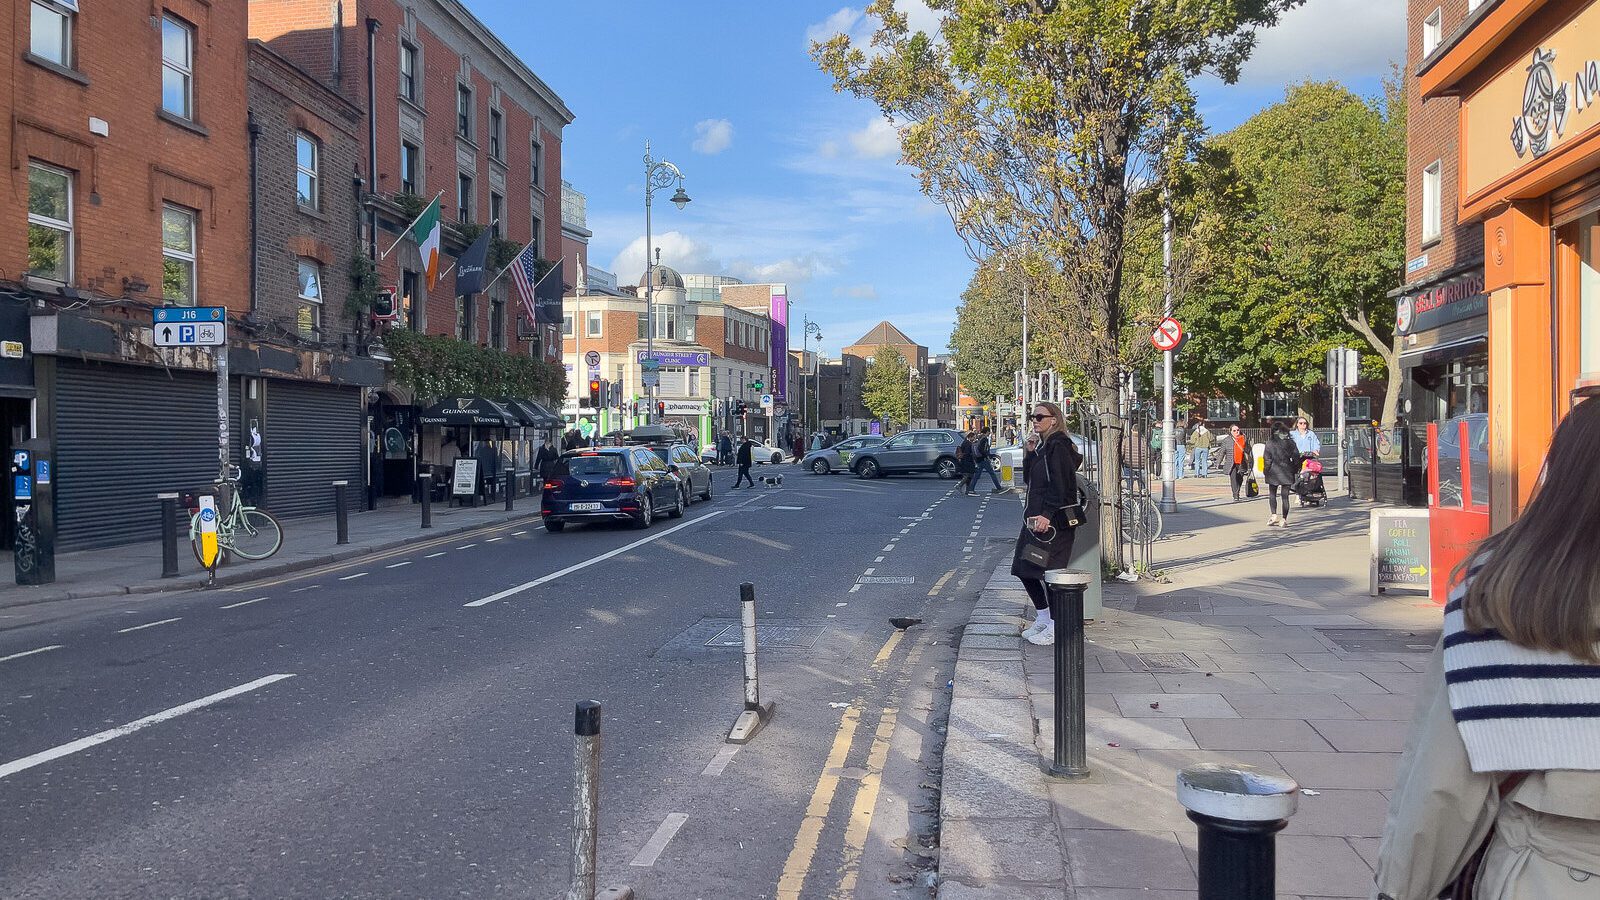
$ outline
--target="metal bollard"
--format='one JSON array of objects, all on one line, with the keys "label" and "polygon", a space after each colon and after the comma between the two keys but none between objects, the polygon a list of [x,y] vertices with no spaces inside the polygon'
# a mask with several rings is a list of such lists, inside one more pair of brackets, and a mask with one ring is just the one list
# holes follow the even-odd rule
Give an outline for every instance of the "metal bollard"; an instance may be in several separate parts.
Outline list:
[{"label": "metal bollard", "polygon": [[421,529],[431,528],[431,498],[433,481],[431,465],[422,466],[421,504]]},{"label": "metal bollard", "polygon": [[757,656],[757,629],[754,584],[746,582],[740,585],[742,631],[743,635],[744,706],[731,729],[727,739],[727,743],[742,744],[749,742],[770,718],[774,708],[773,702],[762,703],[760,696]]},{"label": "metal bollard", "polygon": [[573,798],[573,830],[571,850],[571,878],[566,900],[594,900],[596,888],[601,704],[596,701],[581,701],[576,704],[574,726],[574,756],[575,776]]},{"label": "metal bollard", "polygon": [[336,509],[336,544],[344,545],[349,543],[347,493],[348,481],[341,480],[332,482]]},{"label": "metal bollard", "polygon": [[1291,779],[1245,766],[1233,767],[1205,763],[1182,770],[1177,777],[1177,798],[1198,827],[1198,900],[1272,900],[1275,894],[1275,834],[1284,828],[1297,807],[1299,785]]},{"label": "metal bollard", "polygon": [[1090,777],[1086,753],[1084,594],[1093,577],[1090,573],[1069,569],[1047,570],[1045,577],[1051,615],[1054,622],[1054,704],[1053,759],[1047,770],[1052,775],[1075,780]]},{"label": "metal bollard", "polygon": [[514,510],[514,499],[516,491],[516,478],[515,469],[507,471],[504,482],[504,489],[505,493],[504,508],[506,512],[510,512]]},{"label": "metal bollard", "polygon": [[161,503],[162,578],[177,577],[179,573],[177,558],[177,504],[179,493],[158,493],[157,498]]}]

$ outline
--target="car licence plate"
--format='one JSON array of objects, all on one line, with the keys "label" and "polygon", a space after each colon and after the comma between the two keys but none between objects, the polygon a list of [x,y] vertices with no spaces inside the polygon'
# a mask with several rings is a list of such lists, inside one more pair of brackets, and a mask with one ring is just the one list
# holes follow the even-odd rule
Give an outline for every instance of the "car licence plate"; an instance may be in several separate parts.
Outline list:
[{"label": "car licence plate", "polygon": [[601,510],[603,505],[598,502],[576,502],[569,504],[569,509],[576,512]]}]

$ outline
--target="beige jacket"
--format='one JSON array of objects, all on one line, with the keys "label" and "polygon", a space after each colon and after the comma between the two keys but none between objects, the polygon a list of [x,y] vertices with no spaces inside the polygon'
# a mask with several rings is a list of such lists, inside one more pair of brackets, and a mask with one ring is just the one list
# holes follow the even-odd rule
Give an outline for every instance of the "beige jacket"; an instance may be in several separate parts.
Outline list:
[{"label": "beige jacket", "polygon": [[1493,827],[1494,836],[1479,877],[1475,897],[1487,900],[1600,899],[1600,772],[1556,771],[1532,773],[1505,797],[1500,797],[1500,775],[1473,773],[1449,705],[1443,674],[1442,650],[1436,648],[1424,680],[1424,691],[1400,767],[1385,825],[1372,897],[1399,900],[1433,900],[1450,884]]}]

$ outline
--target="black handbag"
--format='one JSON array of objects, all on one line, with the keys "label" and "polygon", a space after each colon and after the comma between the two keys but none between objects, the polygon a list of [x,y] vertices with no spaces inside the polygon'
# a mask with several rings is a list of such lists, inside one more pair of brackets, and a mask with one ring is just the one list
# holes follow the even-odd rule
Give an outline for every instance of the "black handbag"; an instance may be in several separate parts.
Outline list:
[{"label": "black handbag", "polygon": [[1051,546],[1057,529],[1050,525],[1045,534],[1050,536],[1042,536],[1030,529],[1027,533],[1027,538],[1020,552],[1020,560],[1043,569],[1049,568],[1051,560]]},{"label": "black handbag", "polygon": [[1253,475],[1248,480],[1246,486],[1246,495],[1250,498],[1255,498],[1259,496],[1260,492],[1260,488],[1258,483]]}]

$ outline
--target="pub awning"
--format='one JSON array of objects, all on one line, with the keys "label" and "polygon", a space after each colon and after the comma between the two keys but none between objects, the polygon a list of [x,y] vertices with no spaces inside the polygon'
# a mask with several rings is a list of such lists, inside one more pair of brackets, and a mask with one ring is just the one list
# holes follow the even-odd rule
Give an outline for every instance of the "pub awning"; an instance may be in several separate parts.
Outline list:
[{"label": "pub awning", "polygon": [[521,424],[517,416],[500,403],[481,397],[450,397],[439,401],[418,415],[417,422],[422,425],[447,426],[517,427]]},{"label": "pub awning", "polygon": [[549,428],[561,428],[565,426],[565,421],[558,413],[535,401],[525,401],[526,405],[532,408],[542,418],[538,427]]}]

